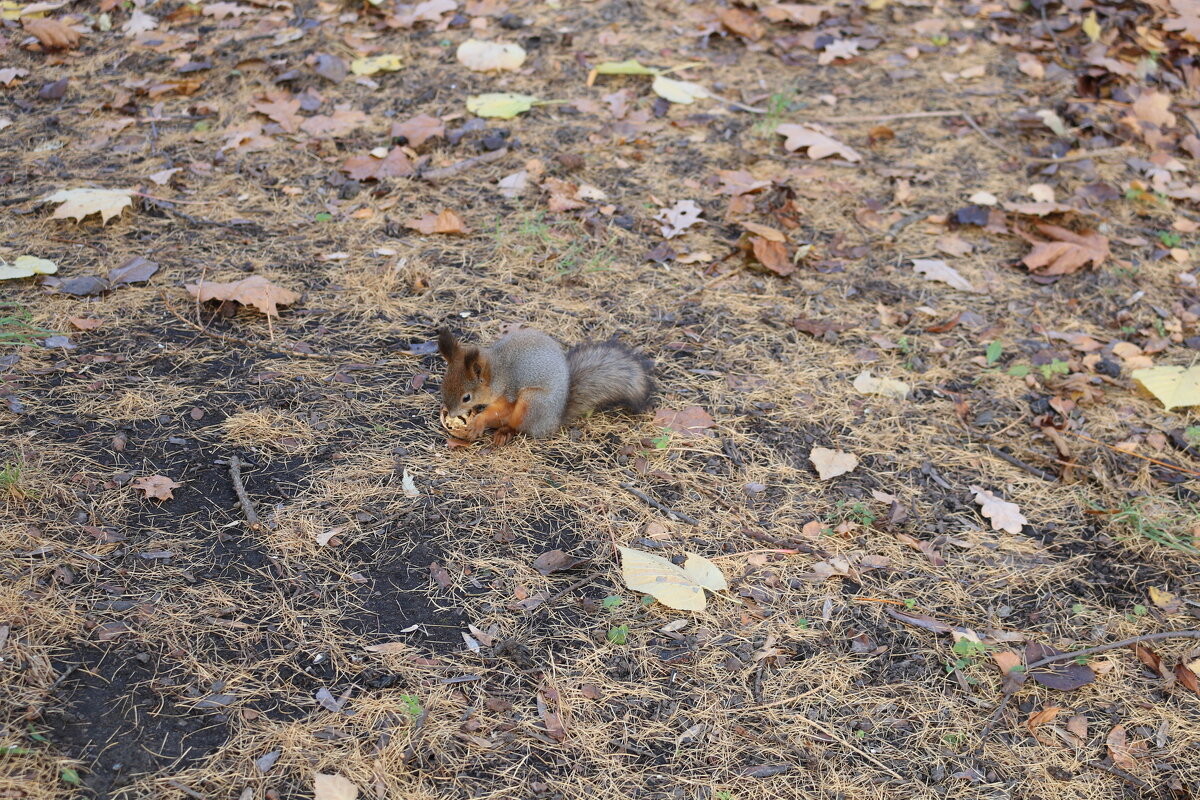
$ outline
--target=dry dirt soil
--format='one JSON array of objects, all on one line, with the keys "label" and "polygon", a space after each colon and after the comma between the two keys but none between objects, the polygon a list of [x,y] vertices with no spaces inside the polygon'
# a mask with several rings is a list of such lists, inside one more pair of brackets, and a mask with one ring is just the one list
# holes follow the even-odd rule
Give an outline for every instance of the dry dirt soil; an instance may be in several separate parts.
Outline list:
[{"label": "dry dirt soil", "polygon": [[[1133,379],[1135,369],[1195,367],[1200,349],[1198,126],[1200,8],[1194,0],[827,3],[433,0],[415,5],[280,0],[5,3],[0,4],[0,508],[0,798],[422,799],[1104,798],[1200,796],[1200,494],[1200,419],[1185,403],[1169,410]],[[615,337],[655,361],[657,413],[591,415],[545,441],[519,438],[501,449],[451,447],[439,426],[439,326],[484,343],[514,324],[538,327],[569,343]],[[713,559],[730,582],[701,612],[679,612],[625,587],[618,545],[681,560],[690,551]],[[467,39],[519,44],[526,57],[514,70],[473,71],[456,56]],[[469,97],[515,91],[537,101],[511,119],[472,113]],[[1029,671],[1036,659],[1152,634],[1170,634]],[[221,302],[196,296],[251,277],[270,282]],[[57,272],[17,278],[25,255],[54,262]],[[821,478],[821,447],[854,469]]]}]

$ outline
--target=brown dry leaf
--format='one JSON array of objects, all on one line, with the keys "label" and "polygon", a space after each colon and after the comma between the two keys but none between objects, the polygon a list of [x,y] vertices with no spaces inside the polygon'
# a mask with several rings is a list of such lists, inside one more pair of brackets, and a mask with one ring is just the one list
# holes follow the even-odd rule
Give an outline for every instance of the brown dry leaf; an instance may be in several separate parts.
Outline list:
[{"label": "brown dry leaf", "polygon": [[1200,696],[1200,667],[1200,660],[1191,665],[1177,664],[1174,669],[1174,677],[1178,684],[1188,689],[1198,696]]},{"label": "brown dry leaf", "polygon": [[816,468],[821,480],[829,480],[854,470],[858,464],[858,458],[854,454],[822,447],[814,447],[810,453],[810,460]]},{"label": "brown dry leaf", "polygon": [[441,119],[425,114],[420,114],[402,122],[394,122],[391,127],[390,134],[392,138],[404,137],[410,146],[415,148],[432,138],[444,137],[445,133],[445,125]]},{"label": "brown dry leaf", "polygon": [[1026,728],[1034,735],[1037,728],[1042,725],[1053,721],[1057,716],[1061,709],[1059,706],[1049,706],[1037,712],[1031,714],[1025,723]]},{"label": "brown dry leaf", "polygon": [[225,283],[209,282],[185,285],[186,289],[200,302],[212,300],[231,301],[254,307],[269,316],[278,316],[278,305],[291,305],[300,299],[300,294],[276,285],[261,275],[255,275],[238,281]]},{"label": "brown dry leaf", "polygon": [[1007,675],[1022,664],[1020,655],[1010,650],[995,650],[990,654],[1000,670],[1002,675]]},{"label": "brown dry leaf", "polygon": [[755,41],[761,39],[766,32],[766,28],[754,14],[742,9],[732,7],[719,10],[718,16],[722,24],[730,31]]},{"label": "brown dry leaf", "polygon": [[689,406],[679,410],[675,410],[661,407],[655,413],[654,424],[688,436],[709,435],[704,432],[715,426],[715,421],[709,413],[699,406]]},{"label": "brown dry leaf", "polygon": [[735,196],[756,192],[770,186],[772,182],[756,180],[751,173],[745,170],[717,170],[716,175],[720,180],[722,184],[718,192],[724,194]]},{"label": "brown dry leaf", "polygon": [[1018,52],[1016,56],[1019,70],[1030,77],[1037,79],[1041,79],[1045,77],[1045,68],[1041,61],[1034,55],[1030,53]]},{"label": "brown dry leaf", "polygon": [[949,255],[958,256],[967,255],[973,251],[973,245],[956,234],[946,234],[939,237],[935,240],[935,247],[940,251]]},{"label": "brown dry leaf", "polygon": [[183,485],[161,475],[154,475],[141,477],[134,479],[131,485],[133,489],[143,491],[146,497],[161,500],[168,500],[173,499],[173,489]]},{"label": "brown dry leaf", "polygon": [[406,177],[413,174],[414,166],[407,154],[399,146],[391,150],[384,158],[380,159],[368,154],[351,156],[343,163],[342,170],[355,180],[380,180],[392,177]]},{"label": "brown dry leaf", "polygon": [[754,255],[758,262],[776,274],[785,277],[793,273],[796,269],[795,265],[789,257],[786,244],[778,241],[772,241],[760,236],[752,236],[750,241]]},{"label": "brown dry leaf", "polygon": [[798,124],[782,124],[775,129],[777,133],[786,137],[785,148],[793,152],[802,148],[806,149],[810,159],[815,160],[832,155],[839,155],[848,161],[857,162],[861,160],[861,156],[853,149],[812,127]]},{"label": "brown dry leaf", "polygon": [[1013,534],[1019,534],[1028,520],[1020,513],[1019,508],[1016,504],[998,498],[990,491],[985,490],[981,487],[972,485],[971,489],[975,494],[975,500],[981,507],[981,513],[991,521],[992,530],[1003,530]]},{"label": "brown dry leaf", "polygon": [[569,570],[588,560],[571,555],[560,549],[542,552],[532,563],[532,567],[543,575],[549,575],[556,572]]},{"label": "brown dry leaf", "polygon": [[1032,250],[1022,261],[1030,270],[1040,275],[1062,275],[1072,273],[1089,264],[1097,269],[1106,262],[1110,254],[1108,238],[1096,232],[1090,230],[1079,233],[1051,224],[1039,224],[1035,227],[1043,235],[1052,240],[1047,242],[1040,241],[1028,236],[1024,237],[1034,245]]},{"label": "brown dry leaf", "polygon": [[825,14],[832,13],[833,5],[806,5],[795,3],[778,3],[765,6],[762,10],[763,16],[774,22],[790,22],[797,25],[809,27],[818,25]]},{"label": "brown dry leaf", "polygon": [[407,220],[405,225],[427,235],[438,233],[443,234],[467,234],[469,230],[462,219],[454,210],[446,209],[437,214],[430,212],[419,218]]},{"label": "brown dry leaf", "polygon": [[544,692],[539,691],[537,695],[537,706],[548,735],[560,743],[566,739],[567,734],[559,714],[553,710]]},{"label": "brown dry leaf", "polygon": [[1069,718],[1066,724],[1066,731],[1073,739],[1074,746],[1081,747],[1086,741],[1088,737],[1088,726],[1087,717],[1082,714],[1077,714]]},{"label": "brown dry leaf", "polygon": [[74,316],[69,318],[69,322],[77,329],[83,331],[87,331],[94,330],[100,327],[104,322],[100,319],[96,318],[80,317]]},{"label": "brown dry leaf", "polygon": [[348,135],[358,128],[366,124],[369,120],[368,116],[363,112],[339,106],[331,115],[318,115],[305,119],[300,125],[300,130],[309,135],[316,138],[334,138]]},{"label": "brown dry leaf", "polygon": [[547,178],[541,184],[542,188],[550,192],[549,209],[554,213],[587,207],[587,203],[578,197],[579,185],[557,178]]},{"label": "brown dry leaf", "polygon": [[300,100],[281,94],[273,96],[268,96],[261,100],[251,103],[251,109],[264,115],[276,122],[288,133],[293,133],[299,130],[303,118],[299,114],[301,105]]},{"label": "brown dry leaf", "polygon": [[1176,123],[1176,116],[1169,111],[1171,100],[1170,94],[1156,91],[1143,91],[1141,95],[1135,100],[1132,106],[1132,113],[1138,121],[1147,122],[1161,128],[1172,128]]},{"label": "brown dry leaf", "polygon": [[1138,770],[1137,756],[1140,750],[1144,749],[1128,743],[1126,732],[1123,725],[1119,724],[1114,726],[1106,738],[1106,748],[1114,764],[1125,770]]},{"label": "brown dry leaf", "polygon": [[772,242],[787,242],[785,234],[775,228],[757,223],[751,222],[745,222],[741,225],[748,231]]},{"label": "brown dry leaf", "polygon": [[23,21],[25,32],[35,37],[45,50],[51,51],[75,48],[82,38],[79,33],[61,21],[47,18],[29,19]]}]

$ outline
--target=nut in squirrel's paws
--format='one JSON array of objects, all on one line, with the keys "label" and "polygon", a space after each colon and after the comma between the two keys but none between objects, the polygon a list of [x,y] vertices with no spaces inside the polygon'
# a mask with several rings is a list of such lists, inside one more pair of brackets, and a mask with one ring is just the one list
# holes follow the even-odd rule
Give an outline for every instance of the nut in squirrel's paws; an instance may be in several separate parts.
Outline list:
[{"label": "nut in squirrel's paws", "polygon": [[445,411],[441,411],[440,416],[441,424],[445,431],[455,438],[467,441],[471,441],[470,421],[468,417],[463,415],[448,417]]}]

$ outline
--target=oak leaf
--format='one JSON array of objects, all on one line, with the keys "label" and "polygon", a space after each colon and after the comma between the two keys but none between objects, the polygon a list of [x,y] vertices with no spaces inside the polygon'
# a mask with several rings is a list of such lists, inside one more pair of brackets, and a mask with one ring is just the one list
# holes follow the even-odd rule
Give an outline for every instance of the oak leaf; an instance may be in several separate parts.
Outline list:
[{"label": "oak leaf", "polygon": [[1094,231],[1089,230],[1079,233],[1052,224],[1036,224],[1036,229],[1051,241],[1040,241],[1028,235],[1024,236],[1034,247],[1021,261],[1030,271],[1045,276],[1070,274],[1087,265],[1097,268],[1103,265],[1110,255],[1108,238]]},{"label": "oak leaf", "polygon": [[28,19],[23,22],[25,32],[35,37],[45,50],[50,51],[69,49],[74,48],[80,41],[81,37],[79,33],[69,26],[58,20],[46,18],[39,19]]},{"label": "oak leaf", "polygon": [[861,156],[851,148],[820,131],[810,126],[797,124],[784,124],[777,127],[775,132],[786,137],[785,148],[793,152],[805,148],[810,159],[817,160],[832,155],[839,155],[848,161],[857,162],[861,160]]},{"label": "oak leaf", "polygon": [[183,485],[161,475],[154,475],[141,477],[134,479],[131,484],[134,489],[144,492],[145,497],[161,500],[168,500],[173,499],[173,489]]},{"label": "oak leaf", "polygon": [[992,530],[1002,530],[1014,534],[1019,534],[1024,526],[1028,521],[1020,512],[1019,507],[1015,504],[996,497],[993,493],[978,486],[972,485],[971,489],[975,494],[975,502],[981,506],[981,513],[991,521]]},{"label": "oak leaf", "polygon": [[269,316],[278,316],[278,305],[290,305],[300,299],[300,294],[274,284],[261,275],[254,275],[238,281],[222,283],[210,282],[188,284],[184,287],[200,302],[212,300],[230,301],[254,307]]}]

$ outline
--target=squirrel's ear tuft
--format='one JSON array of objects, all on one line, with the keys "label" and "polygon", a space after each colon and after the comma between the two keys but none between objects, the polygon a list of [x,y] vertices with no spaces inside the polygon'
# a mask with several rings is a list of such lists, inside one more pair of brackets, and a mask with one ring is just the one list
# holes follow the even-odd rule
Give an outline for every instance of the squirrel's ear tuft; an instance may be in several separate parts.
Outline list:
[{"label": "squirrel's ear tuft", "polygon": [[448,361],[452,359],[458,351],[459,345],[457,340],[448,328],[441,328],[438,333],[438,349],[443,358]]}]

